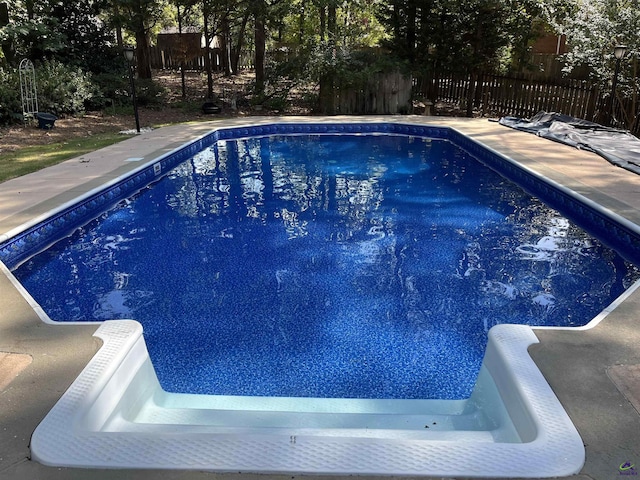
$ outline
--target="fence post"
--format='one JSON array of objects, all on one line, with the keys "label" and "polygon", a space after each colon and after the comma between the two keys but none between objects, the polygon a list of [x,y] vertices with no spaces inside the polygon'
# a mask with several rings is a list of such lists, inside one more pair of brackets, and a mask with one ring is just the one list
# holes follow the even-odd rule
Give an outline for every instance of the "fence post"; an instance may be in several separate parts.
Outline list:
[{"label": "fence post", "polygon": [[595,114],[598,101],[600,95],[598,86],[595,83],[591,88],[589,94],[587,110],[586,114],[587,120],[591,121],[595,121]]}]

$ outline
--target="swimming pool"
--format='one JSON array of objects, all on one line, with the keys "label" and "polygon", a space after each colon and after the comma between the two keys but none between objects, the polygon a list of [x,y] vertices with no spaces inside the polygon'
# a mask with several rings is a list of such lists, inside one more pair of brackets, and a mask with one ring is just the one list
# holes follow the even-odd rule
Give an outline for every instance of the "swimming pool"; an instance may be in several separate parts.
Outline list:
[{"label": "swimming pool", "polygon": [[[509,415],[513,417],[510,421],[517,425],[515,428],[516,435],[513,435],[513,431],[509,432],[500,429],[496,430],[496,422],[504,427],[505,424],[501,424],[497,419],[502,418],[499,416],[492,416],[490,409],[485,411],[481,409],[482,415],[471,406],[476,406],[480,403],[477,397],[473,396],[473,401],[467,402],[468,401],[448,403],[446,408],[441,405],[436,408],[436,404],[428,402],[424,403],[419,402],[414,404],[412,408],[418,408],[412,412],[418,411],[423,412],[430,412],[429,415],[436,415],[438,411],[444,417],[433,418],[432,422],[425,422],[420,426],[420,430],[416,430],[413,434],[404,433],[400,434],[401,429],[396,429],[397,425],[390,429],[396,432],[395,436],[400,436],[407,435],[403,439],[411,438],[412,440],[419,439],[417,442],[418,447],[423,446],[426,450],[417,449],[420,453],[401,455],[401,464],[403,460],[406,465],[404,472],[424,473],[434,471],[443,471],[441,470],[429,470],[434,462],[428,460],[429,456],[425,451],[430,451],[432,455],[444,455],[444,448],[455,457],[456,468],[464,468],[463,465],[469,462],[473,463],[474,459],[481,462],[482,455],[487,455],[487,450],[480,449],[480,457],[475,453],[469,453],[469,445],[462,451],[449,444],[445,445],[437,442],[442,442],[447,439],[459,440],[476,438],[481,444],[491,438],[497,442],[504,452],[510,452],[511,456],[524,454],[527,448],[523,449],[523,444],[517,443],[524,441],[528,448],[539,449],[539,440],[540,433],[548,427],[549,418],[557,418],[552,415],[546,415],[540,416],[538,411],[536,410],[539,405],[537,403],[541,396],[546,398],[548,395],[548,386],[546,390],[542,385],[538,385],[534,380],[533,384],[527,383],[531,380],[529,379],[524,382],[528,384],[525,390],[532,390],[534,399],[532,403],[525,401],[528,407],[534,405],[533,413],[529,412],[526,408],[521,412],[521,415],[513,415],[513,409],[518,409],[512,405],[507,408]],[[403,453],[406,445],[401,441],[388,450],[389,455],[383,455],[377,460],[371,457],[375,456],[372,452],[379,451],[388,449],[377,442],[370,442],[371,437],[382,437],[386,438],[392,435],[387,432],[383,432],[385,428],[379,427],[371,427],[363,429],[362,424],[359,424],[360,429],[354,427],[349,433],[342,431],[337,435],[334,431],[333,435],[339,436],[341,440],[332,439],[332,441],[320,442],[324,447],[326,452],[338,454],[340,445],[345,448],[344,438],[347,437],[351,439],[348,443],[361,453],[356,453],[348,448],[342,451],[349,451],[349,457],[353,460],[350,467],[346,467],[342,469],[338,468],[337,470],[326,469],[323,471],[367,471],[367,468],[376,469],[382,463],[391,461],[389,457],[393,456],[397,453],[401,443],[403,443],[402,449]],[[510,362],[509,368],[515,368],[515,371],[522,367],[522,360],[518,358],[526,355],[526,346],[522,346],[536,340],[526,335],[522,337],[523,329],[512,330],[508,328],[500,328],[490,339],[484,368],[492,372],[488,375],[494,380],[489,381],[486,386],[481,380],[478,384],[481,386],[480,390],[491,391],[491,384],[497,383],[496,387],[500,392],[500,396],[504,397],[504,378],[508,378],[510,374],[504,375],[499,375],[497,365],[503,362],[495,359],[502,357],[507,352],[506,356],[510,358],[516,362]],[[112,433],[123,431],[122,426],[134,420],[139,421],[146,425],[154,423],[146,416],[155,411],[147,404],[144,409],[139,411],[140,405],[126,407],[127,403],[123,399],[123,403],[126,408],[122,410],[123,405],[119,405],[117,409],[118,415],[111,414],[107,415],[103,413],[99,414],[100,418],[94,418],[90,421],[84,416],[76,422],[78,428],[88,428],[91,433],[103,429]],[[114,335],[117,340],[106,341],[105,348],[113,355],[114,351],[118,351],[125,345],[129,352],[125,355],[129,361],[139,357],[141,347],[139,339],[135,341],[131,339],[136,337],[136,329],[130,326],[125,326],[121,325],[117,329],[111,322],[103,328],[100,329],[99,335],[104,336]],[[342,408],[344,412],[367,414],[380,413],[380,411],[393,412],[395,408],[398,414],[393,416],[397,419],[407,419],[400,414],[401,411],[407,414],[411,409],[407,410],[409,403],[402,402],[394,403],[395,407],[392,408],[387,406],[382,410],[384,403],[370,402],[368,408],[363,408],[362,403],[351,404],[347,406],[338,407],[334,406],[330,408],[331,402],[320,402],[320,406],[316,405],[319,411],[332,412],[333,416],[336,412],[336,407],[338,411]],[[309,444],[309,431],[300,433],[300,425],[293,427],[288,427],[294,430],[284,430],[288,432],[297,432],[301,435],[290,435],[286,438],[287,447],[281,444],[279,439],[273,441],[280,445],[276,448],[284,448],[283,452],[285,456],[295,455],[294,456],[302,455],[299,459],[304,459],[304,451],[308,452]],[[196,425],[202,425],[196,429],[198,431],[211,433],[211,428],[206,428],[211,426],[211,421],[207,424],[203,410],[216,409],[216,406],[210,403],[213,400],[195,399],[190,397],[188,402],[195,402],[195,405],[199,404],[201,409],[198,414],[197,410],[198,406],[189,407],[189,415],[193,418],[198,417],[204,422],[200,423],[189,423],[190,427],[189,430],[193,431]],[[184,397],[180,397],[170,396],[167,398],[157,393],[152,396],[152,403],[156,406],[160,405],[164,408],[169,408],[172,414],[176,415],[176,418],[180,417],[183,423],[185,418],[179,416],[187,413],[183,410],[179,415],[178,410],[188,408],[180,402],[186,401]],[[451,431],[439,430],[435,425],[443,425],[447,423],[447,418],[450,423],[452,419],[470,418],[476,416],[476,420],[465,423],[463,427],[467,429],[466,433],[467,437],[463,436],[460,431],[453,433]],[[92,398],[92,410],[97,403],[103,406],[113,400],[106,400],[113,397],[110,395],[117,387],[113,384],[108,382],[103,386],[108,394],[98,394],[96,390],[87,395]],[[262,412],[271,408],[281,413],[281,410],[291,411],[300,408],[291,405],[290,401],[288,400],[274,406],[273,402],[269,401],[265,402],[272,406],[257,408],[255,404],[253,406],[244,404],[247,409],[242,415],[246,415],[246,411]],[[129,371],[126,367],[117,369],[116,374],[117,379],[121,380],[125,377],[135,376],[133,372],[140,372],[144,371],[149,374],[147,370],[148,365],[142,361],[143,367]],[[148,394],[149,385],[143,388],[139,386],[135,392],[126,394],[123,398],[127,397],[129,401],[135,398],[139,398]],[[224,410],[234,410],[229,407],[233,402],[230,400],[226,403],[219,398],[217,408]],[[596,219],[596,225],[599,218],[604,217],[604,221],[609,222],[605,214],[603,217],[597,209],[590,213],[591,217]],[[296,467],[295,461],[290,467],[294,470],[303,471],[310,471],[314,468],[305,469],[299,462]],[[45,458],[43,447],[40,441],[35,441],[37,446],[36,450],[40,449],[40,454],[39,458]],[[571,200],[571,196],[561,190],[559,195],[557,192],[551,194]],[[225,437],[224,434],[213,439],[221,442],[228,441],[230,437]],[[229,446],[223,448],[225,454],[240,455],[239,449],[236,449],[235,454],[229,452]],[[99,369],[105,366],[98,366],[94,364],[88,369],[93,376],[97,367]],[[287,467],[282,465],[279,467],[271,467],[278,471],[289,471]],[[314,462],[310,462],[307,456],[308,465],[317,465],[323,462],[318,458]],[[552,431],[551,435],[544,441],[557,440],[557,436]],[[221,466],[224,462],[217,464],[212,465],[210,463],[208,468],[225,468]],[[362,459],[365,451],[368,451],[368,461],[363,463]],[[355,127],[349,126],[338,126],[334,128],[348,130]],[[357,441],[353,441],[353,438],[359,436],[363,437],[369,440]],[[403,129],[407,130],[415,127],[394,126],[393,128]],[[178,428],[183,435],[186,424],[177,422],[184,426]],[[93,444],[96,440],[93,434],[87,434]],[[453,131],[443,131],[447,135],[457,135]],[[157,447],[159,443],[147,439],[149,444],[153,444]],[[555,430],[561,422],[551,426],[551,431]],[[156,167],[150,164],[149,168],[155,174]],[[236,436],[232,437],[242,444],[244,440],[250,440],[246,437],[242,442]],[[500,343],[505,341],[511,345],[507,348]],[[217,434],[221,433],[221,426],[217,423]],[[277,421],[270,426],[279,425],[286,425]],[[167,441],[167,437],[162,436],[162,440],[157,440],[162,442]],[[257,467],[245,467],[245,469],[260,469]],[[83,381],[84,385],[81,389],[86,387],[86,377]],[[118,457],[121,462],[122,455],[114,455],[114,457]],[[255,442],[257,437],[248,436]],[[457,405],[458,411],[456,412],[456,408],[452,408],[452,405]],[[57,416],[58,410],[53,414],[52,418]],[[564,439],[572,436],[563,434]],[[481,378],[486,379],[486,375],[481,374]],[[321,456],[316,449],[316,457]],[[509,474],[512,475],[515,470],[511,469]],[[114,343],[118,344],[118,349],[113,346]],[[76,402],[82,395],[74,398]],[[496,458],[500,458],[502,454],[497,454]],[[507,334],[508,331],[519,333]],[[104,361],[103,354],[99,361]],[[539,416],[541,423],[536,423]],[[325,464],[332,462],[325,459]],[[624,230],[624,226],[616,228]],[[139,439],[141,434],[139,431],[137,434]],[[414,460],[409,461],[409,457],[413,457]],[[528,470],[528,474],[536,470]],[[478,418],[482,418],[482,421],[477,422]],[[157,425],[154,425],[154,430],[157,430]],[[202,449],[197,449],[202,455]],[[222,415],[218,412],[218,419]],[[213,441],[210,437],[206,441]],[[438,454],[438,447],[442,449]],[[512,342],[515,337],[518,341]],[[513,348],[518,352],[515,355]],[[432,427],[426,430],[427,425]],[[467,458],[461,461],[462,456]],[[228,467],[234,470],[235,466]],[[233,465],[237,465],[237,463],[230,462]],[[256,428],[253,423],[251,428]],[[373,128],[381,128],[378,126],[374,126]],[[405,405],[401,408],[397,405]],[[306,414],[304,418],[310,418]],[[382,470],[376,470],[379,474]],[[486,421],[489,416],[490,422]],[[433,440],[435,444],[429,443]],[[493,445],[491,449],[497,448]],[[158,455],[151,455],[155,458]],[[529,174],[525,172],[525,177]],[[102,197],[98,202],[102,202]],[[163,421],[167,421],[166,416]],[[144,431],[145,427],[140,427]],[[44,433],[39,438],[46,435]],[[76,453],[76,458],[80,455]],[[502,470],[503,475],[506,470]],[[147,413],[142,414],[143,410]],[[248,399],[243,402],[249,402]],[[461,415],[456,418],[455,415]],[[423,417],[421,421],[427,418]],[[417,132],[420,133],[419,127]],[[493,381],[498,378],[497,382]],[[537,463],[534,459],[532,462]],[[368,124],[367,128],[371,128]],[[521,351],[517,351],[520,347]],[[114,383],[118,383],[114,379]],[[76,389],[75,393],[79,393]],[[158,415],[157,411],[154,415]],[[150,427],[146,427],[147,431]],[[493,456],[492,452],[489,456]],[[452,457],[448,457],[450,461]],[[382,127],[383,130],[387,127]],[[414,130],[413,134],[417,133]],[[624,239],[624,236],[619,237]],[[515,347],[516,343],[519,346]],[[239,400],[235,399],[236,403]],[[327,432],[331,431],[328,428]],[[331,436],[331,433],[326,434]],[[498,434],[499,431],[503,433]],[[516,454],[513,452],[520,452]],[[391,470],[384,470],[387,472]],[[497,346],[494,342],[497,342]],[[443,134],[443,132],[438,133]]]},{"label": "swimming pool", "polygon": [[488,330],[494,325],[509,323],[555,326],[580,326],[589,322],[637,279],[637,271],[573,224],[485,166],[449,140],[402,135],[342,134],[282,135],[220,140],[174,168],[156,182],[15,269],[14,274],[52,320],[63,321],[134,319],[142,323],[147,346],[161,385],[168,392],[220,395],[387,399],[466,399],[472,394],[485,349]]}]

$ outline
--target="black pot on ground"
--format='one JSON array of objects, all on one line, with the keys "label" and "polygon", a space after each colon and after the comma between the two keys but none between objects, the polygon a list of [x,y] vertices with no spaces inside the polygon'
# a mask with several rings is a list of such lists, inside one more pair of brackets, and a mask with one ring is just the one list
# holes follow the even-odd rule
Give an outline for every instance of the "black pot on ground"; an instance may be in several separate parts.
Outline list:
[{"label": "black pot on ground", "polygon": [[38,128],[43,129],[52,129],[57,118],[55,115],[48,113],[43,112],[39,112],[35,115],[38,121]]},{"label": "black pot on ground", "polygon": [[206,101],[202,106],[202,110],[204,114],[216,114],[221,112],[221,107],[210,101]]}]

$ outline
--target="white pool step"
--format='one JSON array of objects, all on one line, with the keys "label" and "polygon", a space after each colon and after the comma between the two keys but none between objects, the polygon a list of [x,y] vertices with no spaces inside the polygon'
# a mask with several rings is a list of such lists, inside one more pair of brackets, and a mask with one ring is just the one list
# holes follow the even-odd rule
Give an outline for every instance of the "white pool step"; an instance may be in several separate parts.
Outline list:
[{"label": "white pool step", "polygon": [[584,446],[578,433],[526,350],[537,340],[531,328],[520,325],[500,325],[491,330],[481,373],[471,398],[463,401],[322,399],[205,396],[172,394],[162,391],[148,356],[140,324],[132,321],[104,322],[95,334],[105,342],[97,354],[39,426],[31,439],[32,459],[50,465],[74,467],[149,468],[303,474],[357,474],[497,477],[554,477],[578,473],[584,462]]}]

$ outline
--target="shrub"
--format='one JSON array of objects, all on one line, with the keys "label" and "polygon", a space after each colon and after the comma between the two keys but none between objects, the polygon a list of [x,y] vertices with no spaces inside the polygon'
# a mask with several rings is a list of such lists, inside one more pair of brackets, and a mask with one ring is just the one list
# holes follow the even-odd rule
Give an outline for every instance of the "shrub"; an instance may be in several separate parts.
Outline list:
[{"label": "shrub", "polygon": [[377,48],[360,48],[356,49],[338,45],[333,45],[329,42],[321,42],[311,51],[306,70],[311,80],[318,81],[324,77],[331,76],[336,83],[345,86],[360,87],[366,85],[372,75],[378,73],[387,73],[397,71],[409,73],[408,64],[402,62],[385,50]]},{"label": "shrub", "polygon": [[21,113],[22,111],[20,91],[20,84],[19,75],[17,70],[0,68],[0,124],[6,124],[13,121],[16,113]]},{"label": "shrub", "polygon": [[91,104],[92,109],[101,109],[105,104],[110,103],[117,105],[121,105],[129,102],[130,92],[130,83],[126,70],[122,69],[122,72],[106,73],[102,73],[94,76],[94,81],[100,93],[92,99]]},{"label": "shrub", "polygon": [[[109,73],[104,73],[94,76],[94,80],[97,87],[98,93],[95,99],[95,104],[98,109],[102,108],[105,104],[110,103],[117,105],[131,104],[131,89],[129,75],[126,69]],[[135,82],[138,106],[156,106],[166,104],[167,92],[165,88],[152,80],[144,79],[136,79]]]},{"label": "shrub", "polygon": [[162,105],[166,102],[167,92],[163,86],[149,79],[136,79],[135,83],[138,105],[143,106],[158,106]]},{"label": "shrub", "polygon": [[49,112],[59,116],[67,114],[81,114],[85,112],[87,106],[95,97],[101,95],[92,81],[91,74],[85,72],[79,67],[69,67],[55,60],[45,60],[36,70],[36,81],[38,93],[39,110]]},{"label": "shrub", "polygon": [[[130,103],[130,86],[128,72],[123,68],[121,72],[103,73],[95,76],[77,67],[70,67],[56,60],[46,60],[36,66],[36,84],[39,110],[59,116],[83,114],[87,109],[100,110],[109,101],[117,105]],[[18,118],[22,111],[19,74],[17,69],[4,69],[0,66],[0,124],[7,124]],[[136,89],[139,105],[144,106],[162,105],[166,99],[166,90],[160,85],[150,80],[136,79]]]}]

